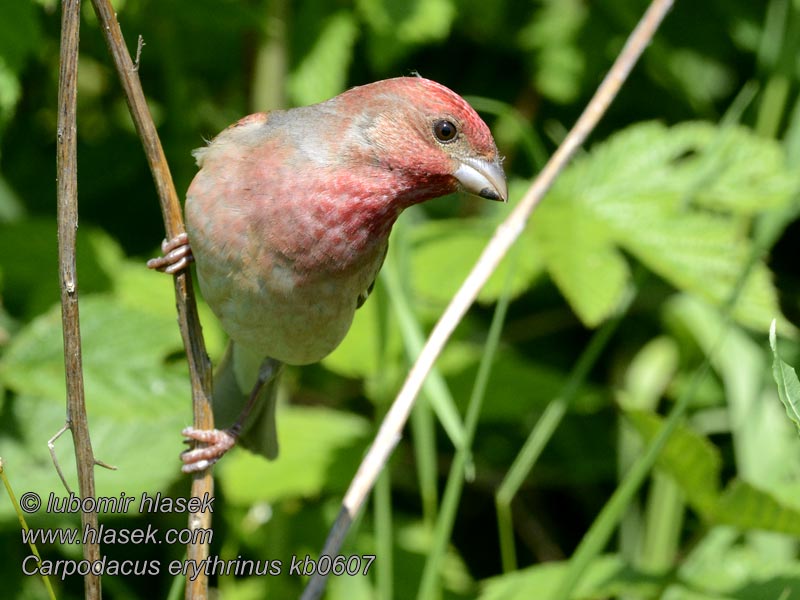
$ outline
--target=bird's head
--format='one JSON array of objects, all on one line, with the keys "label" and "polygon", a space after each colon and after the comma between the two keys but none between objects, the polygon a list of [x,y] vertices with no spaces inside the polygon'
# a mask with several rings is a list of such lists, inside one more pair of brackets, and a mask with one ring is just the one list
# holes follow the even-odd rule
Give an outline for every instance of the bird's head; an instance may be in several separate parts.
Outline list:
[{"label": "bird's head", "polygon": [[492,200],[507,201],[508,193],[502,162],[489,128],[466,101],[448,88],[422,77],[399,77],[355,88],[338,97],[344,102],[360,106],[359,116],[352,124],[361,141],[359,153],[362,160],[366,152],[373,164],[392,174],[409,187],[403,194],[410,204],[459,190]]}]

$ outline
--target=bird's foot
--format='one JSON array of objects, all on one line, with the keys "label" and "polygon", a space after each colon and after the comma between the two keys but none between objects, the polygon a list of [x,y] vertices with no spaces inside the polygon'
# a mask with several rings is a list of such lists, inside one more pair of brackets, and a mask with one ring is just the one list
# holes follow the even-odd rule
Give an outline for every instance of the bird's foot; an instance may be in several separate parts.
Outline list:
[{"label": "bird's foot", "polygon": [[182,468],[182,473],[196,473],[206,469],[215,463],[229,450],[235,445],[238,433],[234,428],[222,430],[215,429],[207,430],[189,427],[182,429],[182,435],[189,439],[208,444],[208,446],[184,451],[180,456],[184,464]]},{"label": "bird's foot", "polygon": [[163,255],[159,257],[148,260],[146,264],[148,268],[171,274],[179,272],[186,268],[193,258],[187,234],[184,232],[170,240],[163,240],[161,247]]}]

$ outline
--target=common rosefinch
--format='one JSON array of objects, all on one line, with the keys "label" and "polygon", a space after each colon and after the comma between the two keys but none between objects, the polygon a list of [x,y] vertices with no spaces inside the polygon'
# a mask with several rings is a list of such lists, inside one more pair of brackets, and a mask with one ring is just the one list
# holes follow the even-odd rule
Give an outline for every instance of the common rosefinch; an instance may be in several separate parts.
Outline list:
[{"label": "common rosefinch", "polygon": [[201,292],[232,341],[215,378],[213,401],[216,422],[234,424],[223,430],[184,429],[183,435],[212,445],[183,453],[184,472],[198,471],[212,464],[244,433],[242,444],[271,458],[277,454],[274,412],[275,378],[282,363],[301,365],[319,361],[337,347],[350,327],[356,308],[364,302],[384,259],[391,226],[405,207],[461,189],[488,199],[506,201],[507,186],[494,140],[486,124],[461,97],[438,83],[419,77],[402,77],[356,87],[328,101],[308,107],[250,115],[223,131],[206,147],[194,152],[200,169],[188,190],[185,210],[190,253],[185,236],[164,245],[165,257],[150,261],[149,266],[172,272],[195,259]]}]

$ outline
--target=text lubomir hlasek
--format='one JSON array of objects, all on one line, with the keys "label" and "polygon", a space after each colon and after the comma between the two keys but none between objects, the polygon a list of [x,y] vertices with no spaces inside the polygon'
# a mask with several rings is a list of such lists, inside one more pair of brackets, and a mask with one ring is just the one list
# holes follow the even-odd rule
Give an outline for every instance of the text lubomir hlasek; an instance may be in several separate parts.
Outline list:
[{"label": "text lubomir hlasek", "polygon": [[114,513],[126,513],[130,511],[132,503],[137,508],[139,513],[190,513],[213,512],[213,505],[215,498],[206,493],[202,498],[196,497],[173,497],[164,496],[159,492],[154,495],[150,495],[144,492],[136,505],[137,496],[122,492],[116,497],[81,498],[73,493],[68,496],[58,497],[52,491],[47,499],[46,512],[51,513],[77,513],[81,512]]}]

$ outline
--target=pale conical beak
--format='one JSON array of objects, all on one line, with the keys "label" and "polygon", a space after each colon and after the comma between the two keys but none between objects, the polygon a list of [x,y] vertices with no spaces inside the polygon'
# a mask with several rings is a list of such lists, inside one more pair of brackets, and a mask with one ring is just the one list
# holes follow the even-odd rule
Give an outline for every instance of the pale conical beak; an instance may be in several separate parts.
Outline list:
[{"label": "pale conical beak", "polygon": [[454,175],[466,192],[488,199],[506,202],[508,198],[508,191],[505,175],[499,160],[491,162],[476,158],[469,157],[460,160],[460,164]]}]

